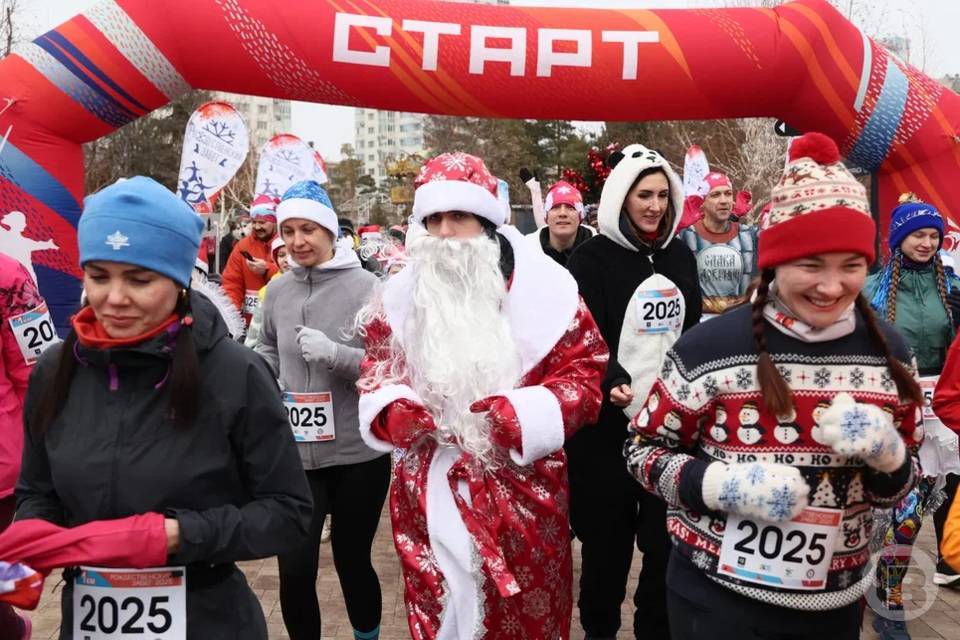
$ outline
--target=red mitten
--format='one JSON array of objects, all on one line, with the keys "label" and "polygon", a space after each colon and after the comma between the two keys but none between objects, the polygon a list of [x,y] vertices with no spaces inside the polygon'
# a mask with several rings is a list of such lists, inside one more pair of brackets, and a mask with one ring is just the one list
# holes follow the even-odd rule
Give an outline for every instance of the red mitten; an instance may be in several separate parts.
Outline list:
[{"label": "red mitten", "polygon": [[40,601],[44,580],[44,575],[21,563],[10,564],[0,560],[0,603],[5,603],[26,610],[32,610],[36,608]]},{"label": "red mitten", "polygon": [[515,449],[522,452],[522,441],[521,428],[515,411],[508,399],[502,396],[490,396],[473,403],[470,407],[471,413],[478,413],[487,412],[487,417],[491,428],[490,432],[493,443],[505,449]]},{"label": "red mitten", "polygon": [[24,562],[38,571],[83,564],[116,567],[142,568],[165,565],[167,558],[167,542],[163,514],[148,513],[119,519],[94,521],[68,529],[37,519],[28,519],[15,522],[0,535],[0,559],[9,562]]},{"label": "red mitten", "polygon": [[393,402],[384,409],[371,427],[373,434],[380,439],[387,441],[400,448],[407,448],[423,436],[436,430],[436,426],[433,416],[421,405],[404,397]]}]

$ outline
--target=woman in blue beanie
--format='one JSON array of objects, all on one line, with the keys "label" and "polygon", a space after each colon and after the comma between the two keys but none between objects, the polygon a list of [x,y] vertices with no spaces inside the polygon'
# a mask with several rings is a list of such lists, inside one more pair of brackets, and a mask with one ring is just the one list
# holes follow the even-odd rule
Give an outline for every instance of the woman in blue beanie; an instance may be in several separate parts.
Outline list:
[{"label": "woman in blue beanie", "polygon": [[[960,279],[944,266],[940,253],[944,232],[944,219],[935,207],[906,194],[891,215],[888,241],[891,257],[881,270],[868,279],[864,293],[879,314],[901,331],[914,353],[922,383],[933,388],[943,368],[947,352],[960,324]],[[884,544],[889,551],[896,545],[909,546],[915,542],[925,512],[936,511],[939,498],[935,488],[942,471],[925,463],[937,456],[925,457],[921,449],[924,476],[917,488],[894,509],[890,526],[886,530]],[[910,560],[892,552],[879,557],[877,571],[877,600],[889,611],[875,619],[874,626],[882,640],[910,640],[903,617],[902,584]],[[936,583],[947,584],[960,579],[946,564],[940,561],[935,578]],[[958,476],[948,475],[946,487],[949,500],[956,491]],[[927,421],[927,447],[934,447],[936,440]],[[941,538],[944,518],[935,518],[937,539]],[[942,510],[944,517],[949,507],[947,503]]]},{"label": "woman in blue beanie", "polygon": [[351,246],[338,243],[339,222],[326,192],[316,181],[301,181],[288,188],[277,208],[279,228],[287,250],[291,270],[268,284],[263,302],[259,352],[264,357],[280,381],[300,457],[316,505],[307,537],[300,546],[278,557],[281,613],[291,640],[315,640],[321,637],[321,613],[316,590],[320,544],[324,523],[330,515],[332,554],[354,636],[358,640],[376,640],[379,636],[383,594],[371,559],[372,547],[390,482],[390,455],[369,448],[360,437],[356,383],[364,350],[361,335],[344,336],[372,292],[378,279],[363,268]]},{"label": "woman in blue beanie", "polygon": [[139,631],[164,640],[267,640],[263,611],[235,562],[271,556],[294,548],[305,534],[311,511],[311,498],[273,375],[260,357],[231,339],[214,305],[189,288],[203,224],[190,208],[164,187],[149,178],[137,177],[117,182],[88,198],[78,226],[78,241],[87,305],[72,318],[72,329],[63,343],[44,352],[30,381],[24,412],[26,427],[23,467],[17,486],[17,519],[39,518],[67,527],[148,512],[166,516],[169,580],[156,582],[158,571],[143,570],[123,583],[89,577],[106,573],[82,567],[65,572],[60,640],[111,635],[121,625],[127,634]]}]

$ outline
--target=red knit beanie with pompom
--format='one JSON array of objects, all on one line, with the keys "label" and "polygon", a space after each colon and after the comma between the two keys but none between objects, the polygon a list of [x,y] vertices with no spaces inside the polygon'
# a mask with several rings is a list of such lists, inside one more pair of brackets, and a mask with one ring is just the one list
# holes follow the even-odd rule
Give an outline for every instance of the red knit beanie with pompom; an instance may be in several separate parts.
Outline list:
[{"label": "red knit beanie with pompom", "polygon": [[866,191],[842,163],[837,145],[832,139],[821,133],[808,133],[793,142],[783,176],[773,189],[770,212],[762,221],[757,264],[762,270],[808,256],[836,252],[853,252],[865,256],[870,263],[874,262],[876,227],[871,215]]}]

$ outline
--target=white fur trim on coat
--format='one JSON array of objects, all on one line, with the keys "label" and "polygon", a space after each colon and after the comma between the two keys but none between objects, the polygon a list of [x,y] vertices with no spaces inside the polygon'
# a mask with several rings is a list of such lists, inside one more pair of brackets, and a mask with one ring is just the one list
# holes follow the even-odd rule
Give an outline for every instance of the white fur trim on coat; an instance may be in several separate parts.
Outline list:
[{"label": "white fur trim on coat", "polygon": [[505,223],[505,211],[502,204],[497,197],[485,188],[475,183],[459,180],[439,180],[421,185],[415,192],[412,218],[414,222],[422,225],[425,217],[437,212],[461,211],[483,217],[499,227]]},{"label": "white fur trim on coat", "polygon": [[662,246],[666,246],[676,234],[683,212],[684,191],[682,182],[670,165],[660,154],[639,144],[631,144],[621,151],[625,155],[611,171],[603,187],[598,212],[598,223],[600,234],[608,237],[619,245],[629,250],[637,251],[636,247],[620,232],[620,219],[623,203],[633,182],[642,171],[654,167],[659,167],[666,173],[670,189],[670,197],[674,214],[673,226],[670,232],[664,240]]},{"label": "white fur trim on coat", "polygon": [[508,390],[499,394],[508,399],[513,407],[521,429],[522,451],[510,450],[511,459],[520,466],[526,466],[562,448],[564,441],[563,419],[559,403],[555,395],[548,389],[539,385]]},{"label": "white fur trim on coat", "polygon": [[[457,447],[436,447],[428,472],[426,492],[426,516],[429,541],[439,568],[443,575],[446,593],[437,640],[472,640],[482,635],[483,611],[483,579],[477,580],[483,574],[479,564],[479,555],[475,553],[475,546],[463,520],[449,484],[448,473],[461,454]],[[471,505],[471,497],[465,481],[460,479],[457,486],[457,491],[467,504]]]},{"label": "white fur trim on coat", "polygon": [[424,403],[413,389],[406,385],[400,384],[393,384],[383,386],[373,392],[361,395],[359,400],[358,413],[360,431],[363,442],[370,448],[376,451],[390,452],[395,448],[393,444],[378,438],[371,433],[371,425],[382,410],[393,402],[400,399],[406,399],[421,405]]}]

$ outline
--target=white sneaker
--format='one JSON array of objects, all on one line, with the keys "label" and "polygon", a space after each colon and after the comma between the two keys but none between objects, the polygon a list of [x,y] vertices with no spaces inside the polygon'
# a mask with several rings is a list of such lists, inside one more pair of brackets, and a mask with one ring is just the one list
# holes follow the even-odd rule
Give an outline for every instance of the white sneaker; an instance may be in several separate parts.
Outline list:
[{"label": "white sneaker", "polygon": [[935,585],[954,587],[960,587],[960,574],[949,574],[938,572],[934,573],[933,581]]},{"label": "white sneaker", "polygon": [[329,517],[325,520],[320,539],[321,543],[325,543],[329,540],[331,533],[331,520],[333,520]]}]

